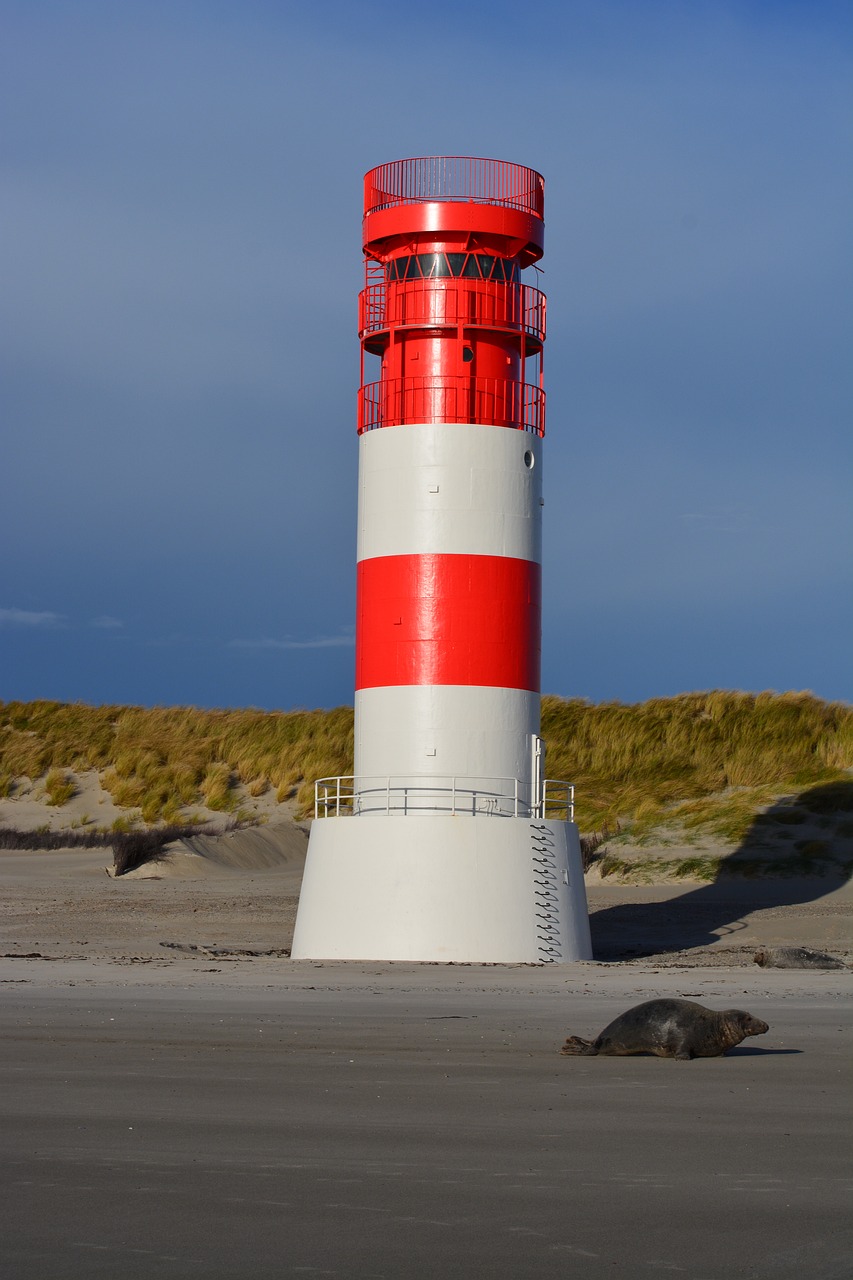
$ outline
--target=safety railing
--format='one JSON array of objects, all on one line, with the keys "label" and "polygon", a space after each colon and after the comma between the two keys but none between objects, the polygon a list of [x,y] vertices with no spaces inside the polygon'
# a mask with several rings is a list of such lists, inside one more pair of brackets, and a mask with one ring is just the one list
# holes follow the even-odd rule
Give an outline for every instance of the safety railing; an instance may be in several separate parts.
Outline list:
[{"label": "safety railing", "polygon": [[501,379],[470,376],[462,374],[394,378],[364,385],[358,391],[358,432],[408,423],[473,423],[513,428],[544,436],[545,424],[545,392],[536,385]]},{"label": "safety railing", "polygon": [[359,295],[359,337],[392,327],[419,326],[466,326],[522,330],[539,344],[545,341],[546,298],[543,292],[533,286],[486,281],[474,282],[441,279],[369,284]]},{"label": "safety railing", "polygon": [[477,778],[449,775],[409,775],[404,777],[386,776],[344,776],[324,778],[315,782],[315,818],[368,815],[401,816],[428,816],[433,815],[544,818],[572,821],[574,813],[574,787],[565,781],[545,780],[541,800],[532,804],[525,794],[529,790],[516,778]]},{"label": "safety railing", "polygon": [[536,170],[510,162],[476,157],[444,156],[410,158],[382,164],[365,174],[364,210],[366,215],[394,205],[430,202],[465,201],[509,207],[543,218],[544,206],[544,180]]},{"label": "safety railing", "polygon": [[574,821],[574,807],[575,789],[574,785],[564,780],[550,779],[545,779],[543,783],[543,790],[541,806],[541,816],[569,821]]}]

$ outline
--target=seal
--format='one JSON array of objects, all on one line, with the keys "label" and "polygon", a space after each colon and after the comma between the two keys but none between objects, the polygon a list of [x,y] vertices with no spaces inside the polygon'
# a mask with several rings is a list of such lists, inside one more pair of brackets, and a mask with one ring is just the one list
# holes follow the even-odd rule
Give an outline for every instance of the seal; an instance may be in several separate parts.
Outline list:
[{"label": "seal", "polygon": [[848,967],[844,962],[826,953],[802,947],[761,947],[753,955],[754,962],[761,967],[770,967],[794,969],[842,970]]},{"label": "seal", "polygon": [[626,1011],[609,1024],[593,1042],[575,1036],[569,1037],[560,1052],[564,1055],[598,1055],[621,1056],[647,1054],[684,1060],[700,1057],[721,1056],[746,1038],[766,1033],[769,1025],[742,1010],[715,1011],[689,1000],[664,998],[647,1001]]}]

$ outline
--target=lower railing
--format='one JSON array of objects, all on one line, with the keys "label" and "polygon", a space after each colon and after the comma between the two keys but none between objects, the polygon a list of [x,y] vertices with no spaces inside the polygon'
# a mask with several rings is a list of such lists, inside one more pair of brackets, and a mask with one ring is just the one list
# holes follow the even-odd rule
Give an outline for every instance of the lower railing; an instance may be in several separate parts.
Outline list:
[{"label": "lower railing", "polygon": [[544,436],[545,393],[538,386],[509,380],[462,375],[437,375],[391,378],[362,386],[359,391],[358,416],[358,433],[378,428],[409,423],[472,423],[509,427]]},{"label": "lower railing", "polygon": [[315,818],[365,815],[416,816],[444,815],[574,819],[574,786],[567,782],[549,779],[544,782],[541,800],[532,804],[525,794],[530,789],[517,778],[478,778],[448,775],[400,776],[344,776],[324,778],[315,782]]}]

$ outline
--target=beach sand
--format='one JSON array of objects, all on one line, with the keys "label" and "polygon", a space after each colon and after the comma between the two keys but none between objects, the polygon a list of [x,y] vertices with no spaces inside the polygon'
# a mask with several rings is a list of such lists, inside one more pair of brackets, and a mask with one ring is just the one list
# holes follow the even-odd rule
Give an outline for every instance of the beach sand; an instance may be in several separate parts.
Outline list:
[{"label": "beach sand", "polygon": [[[306,829],[287,819],[215,838],[199,836],[169,849],[166,857],[118,879],[112,878],[110,849],[39,852],[0,851],[0,883],[4,902],[0,952],[11,960],[25,957],[178,968],[204,960],[243,965],[286,958],[291,944],[307,840]],[[835,878],[748,880],[730,876],[712,884],[686,882],[634,885],[603,882],[592,874],[587,887],[596,966],[753,967],[752,955],[758,946],[800,946],[828,952],[850,963],[853,941],[853,884]]]},{"label": "beach sand", "polygon": [[[580,1266],[588,1280],[674,1272],[708,1280],[733,1273],[754,1280],[849,1275],[853,1240],[844,1230],[850,1141],[845,1091],[853,972],[758,968],[751,956],[758,944],[806,946],[849,958],[853,892],[838,880],[622,885],[590,881],[588,891],[596,960],[568,965],[462,965],[290,960],[289,954],[307,836],[293,821],[172,848],[166,860],[114,880],[108,850],[0,854],[0,991],[4,1197],[10,1229],[0,1250],[0,1272],[29,1280],[47,1275],[147,1277],[324,1275],[537,1277]],[[738,1046],[727,1059],[565,1058],[557,1051],[568,1033],[592,1037],[625,1008],[662,995],[693,999],[714,1008],[745,1008],[770,1023],[769,1034]]]}]

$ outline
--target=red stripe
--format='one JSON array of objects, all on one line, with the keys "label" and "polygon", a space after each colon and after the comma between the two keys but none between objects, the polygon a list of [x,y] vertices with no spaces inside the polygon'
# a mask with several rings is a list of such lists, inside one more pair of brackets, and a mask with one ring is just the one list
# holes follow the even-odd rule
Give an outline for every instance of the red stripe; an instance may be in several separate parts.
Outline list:
[{"label": "red stripe", "polygon": [[539,564],[521,559],[495,556],[428,554],[375,557],[358,564],[356,659],[356,689],[401,685],[454,685],[499,687],[539,691],[541,608],[541,570]]}]

